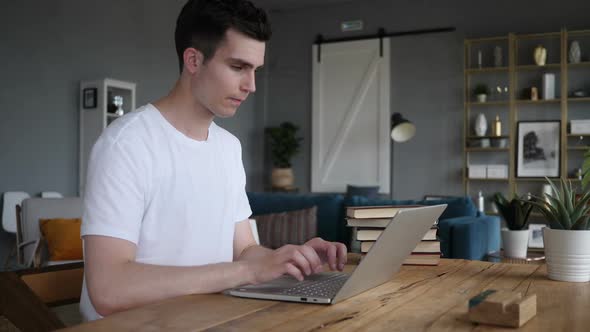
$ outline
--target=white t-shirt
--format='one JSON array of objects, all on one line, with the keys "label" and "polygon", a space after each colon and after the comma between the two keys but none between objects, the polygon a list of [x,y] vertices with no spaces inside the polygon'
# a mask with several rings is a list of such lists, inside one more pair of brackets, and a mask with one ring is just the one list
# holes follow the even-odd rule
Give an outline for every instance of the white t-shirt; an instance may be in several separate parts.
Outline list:
[{"label": "white t-shirt", "polygon": [[[153,105],[149,104],[111,123],[103,133],[94,146],[90,157],[84,202],[84,211],[81,235],[100,235],[124,239],[137,245],[136,262],[148,264],[175,266],[195,266],[223,262],[231,262],[233,258],[233,240],[235,223],[246,219],[252,214],[245,190],[245,175],[241,155],[241,146],[238,139],[212,122],[209,128],[207,141],[198,141],[187,137],[172,126]],[[84,283],[82,291],[80,308],[85,319],[90,320],[100,318],[91,303]]]}]

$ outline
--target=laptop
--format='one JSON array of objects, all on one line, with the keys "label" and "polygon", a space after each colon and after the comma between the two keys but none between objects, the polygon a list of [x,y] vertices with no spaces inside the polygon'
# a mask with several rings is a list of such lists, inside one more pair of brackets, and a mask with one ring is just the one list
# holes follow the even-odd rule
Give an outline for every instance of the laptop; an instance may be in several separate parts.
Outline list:
[{"label": "laptop", "polygon": [[339,272],[324,272],[311,275],[300,281],[290,275],[286,275],[266,283],[238,287],[225,292],[238,297],[321,304],[334,304],[351,297],[389,281],[400,268],[405,260],[446,208],[446,204],[405,209],[398,212],[354,271],[350,274]]}]

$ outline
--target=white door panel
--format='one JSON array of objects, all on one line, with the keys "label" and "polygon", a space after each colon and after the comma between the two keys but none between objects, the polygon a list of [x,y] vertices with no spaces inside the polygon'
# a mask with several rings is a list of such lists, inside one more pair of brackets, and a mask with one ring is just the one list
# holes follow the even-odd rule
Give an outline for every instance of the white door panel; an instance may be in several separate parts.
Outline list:
[{"label": "white door panel", "polygon": [[321,62],[317,62],[318,45],[313,46],[313,74],[312,157],[312,192],[344,192],[347,184],[366,185],[379,185],[382,193],[389,193],[390,175],[390,149],[389,128],[390,124],[389,93],[389,41],[386,37],[383,41],[383,54],[380,55],[379,39],[325,44],[321,45]]}]

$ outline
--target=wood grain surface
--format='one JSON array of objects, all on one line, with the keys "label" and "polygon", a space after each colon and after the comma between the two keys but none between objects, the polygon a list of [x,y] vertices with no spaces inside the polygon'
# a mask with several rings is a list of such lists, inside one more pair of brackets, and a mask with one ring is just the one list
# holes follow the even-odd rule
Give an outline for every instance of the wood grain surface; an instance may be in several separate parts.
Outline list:
[{"label": "wood grain surface", "polygon": [[518,330],[527,331],[587,331],[590,324],[590,283],[567,283],[548,280],[545,265],[495,263],[475,261],[442,259],[440,266],[404,266],[389,282],[335,305],[317,305],[246,299],[237,298],[221,294],[184,296],[115,314],[104,319],[79,325],[68,330],[73,331],[197,331],[201,330],[222,331],[232,330],[247,331],[416,331],[492,331],[505,329],[488,325],[477,325],[466,320],[469,299],[487,289],[518,291],[524,295],[537,294],[537,315]]}]

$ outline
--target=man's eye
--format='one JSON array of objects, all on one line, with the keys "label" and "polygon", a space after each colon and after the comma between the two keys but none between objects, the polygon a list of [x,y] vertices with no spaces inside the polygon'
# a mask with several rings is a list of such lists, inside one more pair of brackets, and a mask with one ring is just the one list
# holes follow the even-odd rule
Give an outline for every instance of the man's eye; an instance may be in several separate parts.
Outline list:
[{"label": "man's eye", "polygon": [[236,65],[231,65],[231,68],[238,71],[241,70],[242,70],[242,66]]}]

